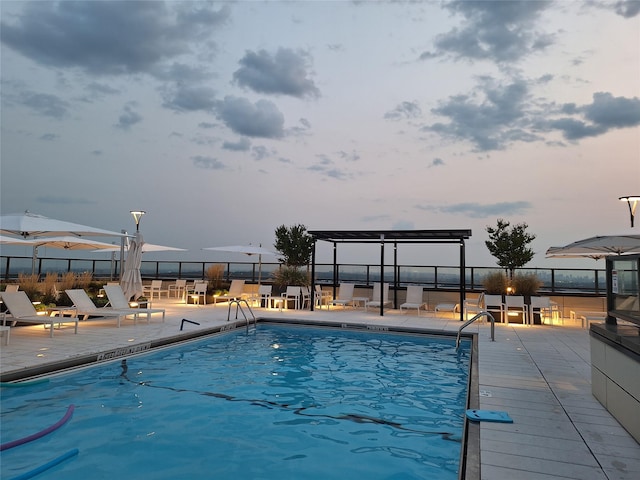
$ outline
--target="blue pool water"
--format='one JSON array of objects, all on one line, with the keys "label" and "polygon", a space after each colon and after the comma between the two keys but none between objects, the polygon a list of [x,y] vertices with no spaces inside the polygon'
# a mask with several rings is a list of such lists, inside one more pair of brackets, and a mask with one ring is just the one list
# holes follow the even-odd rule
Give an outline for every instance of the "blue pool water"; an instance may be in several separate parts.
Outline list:
[{"label": "blue pool water", "polygon": [[21,388],[2,388],[1,439],[2,444],[30,435],[59,421],[72,403],[76,408],[70,420],[50,435],[1,452],[1,478],[9,480],[76,448],[79,452],[37,478],[74,480],[127,478],[164,479],[341,479],[363,478],[372,479],[457,479],[467,392],[470,344],[464,340],[458,353],[452,339],[422,336],[259,324],[256,331],[241,330],[126,359],[126,369],[121,360],[51,377],[49,382]]}]

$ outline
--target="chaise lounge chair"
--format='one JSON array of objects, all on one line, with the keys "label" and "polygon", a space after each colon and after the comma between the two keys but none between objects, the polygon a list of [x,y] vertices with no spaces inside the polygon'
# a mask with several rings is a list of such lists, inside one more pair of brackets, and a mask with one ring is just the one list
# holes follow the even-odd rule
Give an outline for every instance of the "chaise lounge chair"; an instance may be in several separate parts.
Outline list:
[{"label": "chaise lounge chair", "polygon": [[[16,292],[2,292],[2,299],[13,318],[8,320],[13,321],[37,324],[42,324],[50,329],[50,337],[53,337],[54,324],[58,324],[71,323],[75,324],[75,334],[77,334],[78,326],[78,320],[77,316],[69,317],[62,316],[62,310],[59,317],[52,317],[45,315],[38,315],[38,313],[24,291],[18,291]],[[6,326],[7,319],[5,315],[3,326]]]},{"label": "chaise lounge chair", "polygon": [[353,296],[355,284],[351,283],[341,283],[339,287],[338,294],[337,298],[329,301],[328,304],[331,305],[342,305],[344,309],[347,304],[353,304]]},{"label": "chaise lounge chair", "polygon": [[128,315],[133,315],[134,324],[135,324],[140,313],[140,309],[134,308],[121,309],[116,309],[108,307],[97,307],[91,299],[83,289],[71,289],[65,291],[73,303],[79,317],[82,317],[83,321],[88,319],[90,316],[109,317],[117,318],[117,327],[119,328],[121,324],[121,320]]},{"label": "chaise lounge chair", "polygon": [[[379,282],[375,282],[373,287],[372,298],[371,300],[365,300],[365,312],[370,307],[374,308],[378,308],[381,306],[389,305],[392,303],[389,299],[389,283],[384,283],[381,293],[381,285]],[[382,301],[380,301],[382,292]]]},{"label": "chaise lounge chair", "polygon": [[236,300],[243,296],[244,283],[246,282],[243,280],[232,280],[228,293],[226,295],[214,296],[214,307],[218,301],[222,302]]},{"label": "chaise lounge chair", "polygon": [[[111,308],[118,310],[132,310],[120,286],[118,285],[104,285],[103,288],[108,298]],[[165,318],[165,309],[153,308],[136,308],[138,315],[146,314],[147,318],[147,323],[150,323],[151,314],[156,313],[162,313],[162,321],[164,324]]]},{"label": "chaise lounge chair", "polygon": [[418,316],[420,316],[420,309],[425,306],[424,310],[426,311],[426,304],[423,299],[424,288],[421,286],[411,285],[407,287],[406,302],[400,305],[400,311],[402,312],[403,309],[417,309],[418,313]]}]

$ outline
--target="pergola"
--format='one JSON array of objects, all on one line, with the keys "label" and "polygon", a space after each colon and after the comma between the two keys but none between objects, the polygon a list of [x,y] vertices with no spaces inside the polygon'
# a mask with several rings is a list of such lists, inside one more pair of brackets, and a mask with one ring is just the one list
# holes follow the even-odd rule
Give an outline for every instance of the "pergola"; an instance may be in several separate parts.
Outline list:
[{"label": "pergola", "polygon": [[[471,230],[319,230],[308,232],[313,239],[311,282],[311,291],[315,290],[316,242],[320,240],[333,243],[333,274],[334,296],[336,286],[338,282],[337,253],[337,244],[342,243],[380,243],[380,280],[384,283],[384,251],[386,243],[394,246],[394,288],[396,292],[398,287],[397,266],[397,249],[399,244],[458,244],[460,249],[460,306],[464,305],[466,285],[465,278],[465,240],[471,237]],[[380,289],[381,294],[380,303],[380,315],[384,316],[383,293],[384,289]],[[463,309],[460,307],[460,320],[463,320]],[[397,297],[394,297],[394,308],[397,308]],[[311,302],[311,309],[314,310],[314,302]]]}]

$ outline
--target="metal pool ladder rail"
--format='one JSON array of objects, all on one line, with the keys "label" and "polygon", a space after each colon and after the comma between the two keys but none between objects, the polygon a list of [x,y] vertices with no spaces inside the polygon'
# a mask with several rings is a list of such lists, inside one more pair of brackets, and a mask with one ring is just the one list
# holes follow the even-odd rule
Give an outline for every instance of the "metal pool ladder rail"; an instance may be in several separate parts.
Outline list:
[{"label": "metal pool ladder rail", "polygon": [[257,321],[247,300],[243,299],[234,299],[229,302],[227,322],[231,321],[230,320],[231,308],[234,304],[236,307],[235,319],[237,320],[238,316],[238,311],[240,311],[245,319],[246,323],[247,329],[249,328],[249,319],[241,305],[243,302],[246,306],[254,322],[254,326],[257,325]]},{"label": "metal pool ladder rail", "polygon": [[494,334],[494,326],[495,320],[492,314],[486,311],[481,311],[472,318],[464,323],[459,329],[457,334],[456,343],[456,351],[459,347],[461,333],[464,328],[471,324],[478,319],[484,316],[490,318],[491,324],[491,341],[495,341]]}]

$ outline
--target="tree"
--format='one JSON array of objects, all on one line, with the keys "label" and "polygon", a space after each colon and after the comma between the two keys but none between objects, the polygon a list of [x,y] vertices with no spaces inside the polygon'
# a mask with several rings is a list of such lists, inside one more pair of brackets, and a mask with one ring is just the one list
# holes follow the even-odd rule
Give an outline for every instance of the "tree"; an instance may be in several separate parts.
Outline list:
[{"label": "tree", "polygon": [[275,232],[276,241],[274,246],[282,255],[280,262],[287,266],[298,267],[309,265],[313,249],[313,239],[306,231],[306,227],[300,224],[289,227],[282,225],[277,228]]},{"label": "tree", "polygon": [[533,258],[534,254],[533,250],[527,247],[536,237],[534,234],[530,234],[526,232],[528,225],[524,223],[517,224],[510,228],[510,222],[506,221],[502,219],[498,219],[496,228],[487,226],[486,230],[489,235],[489,239],[485,243],[491,255],[498,259],[497,264],[502,267],[508,269],[510,278],[513,278],[514,270],[525,265]]}]

